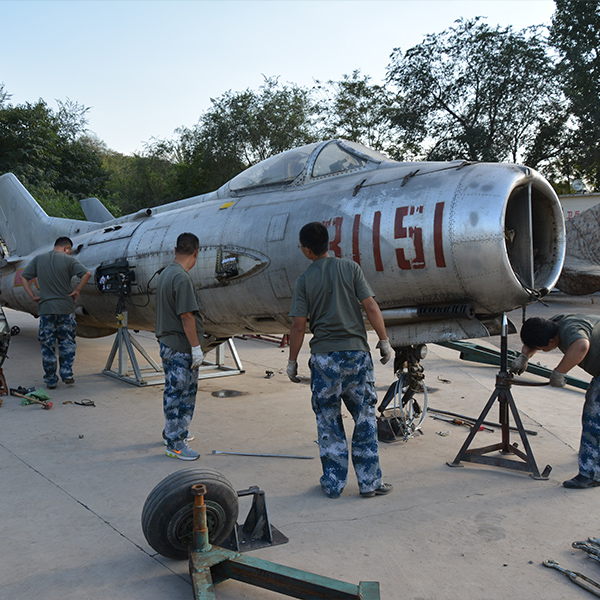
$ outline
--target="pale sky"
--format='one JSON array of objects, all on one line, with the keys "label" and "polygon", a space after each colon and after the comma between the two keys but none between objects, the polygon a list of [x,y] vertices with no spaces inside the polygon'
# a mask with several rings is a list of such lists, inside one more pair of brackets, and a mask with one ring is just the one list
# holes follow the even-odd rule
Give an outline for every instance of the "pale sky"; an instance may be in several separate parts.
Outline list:
[{"label": "pale sky", "polygon": [[549,25],[555,7],[554,0],[176,0],[69,0],[0,0],[0,80],[14,105],[43,99],[55,110],[57,100],[73,100],[89,108],[89,129],[112,149],[126,154],[138,151],[152,138],[171,139],[179,126],[193,127],[212,101],[228,91],[257,90],[266,77],[279,77],[280,82],[310,87],[315,80],[337,80],[357,69],[372,77],[372,83],[383,83],[390,55],[397,46],[404,51],[422,42],[425,34],[445,31],[460,17],[486,16],[488,25],[512,26],[515,31],[531,25]]}]

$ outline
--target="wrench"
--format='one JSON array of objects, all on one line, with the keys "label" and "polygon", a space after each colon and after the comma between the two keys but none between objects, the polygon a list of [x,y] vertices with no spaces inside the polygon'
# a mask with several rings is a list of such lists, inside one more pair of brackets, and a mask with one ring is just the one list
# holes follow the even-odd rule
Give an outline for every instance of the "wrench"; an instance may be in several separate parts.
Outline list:
[{"label": "wrench", "polygon": [[558,562],[554,560],[546,560],[542,562],[544,566],[558,570],[574,583],[598,597],[600,597],[600,584],[588,578],[580,573],[571,571],[560,566]]},{"label": "wrench", "polygon": [[584,551],[588,554],[588,557],[594,559],[592,560],[600,561],[600,541],[596,538],[589,537],[588,542],[580,541],[573,542],[572,545],[573,548],[580,549]]}]

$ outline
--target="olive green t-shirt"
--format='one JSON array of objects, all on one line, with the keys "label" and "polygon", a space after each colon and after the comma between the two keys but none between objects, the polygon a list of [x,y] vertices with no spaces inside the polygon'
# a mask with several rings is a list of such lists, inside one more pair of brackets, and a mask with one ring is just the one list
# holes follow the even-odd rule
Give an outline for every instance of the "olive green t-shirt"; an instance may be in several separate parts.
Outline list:
[{"label": "olive green t-shirt", "polygon": [[179,352],[186,353],[191,353],[191,346],[185,333],[180,315],[189,312],[193,313],[195,318],[198,337],[201,341],[204,331],[204,327],[197,300],[192,279],[186,270],[178,263],[174,261],[164,269],[158,278],[156,292],[156,306],[155,333],[159,341]]},{"label": "olive green t-shirt", "polygon": [[590,343],[590,347],[585,357],[578,365],[593,377],[600,375],[600,317],[595,315],[570,314],[561,314],[555,316],[550,319],[558,324],[559,348],[564,354],[570,345],[578,339],[588,339]]},{"label": "olive green t-shirt", "polygon": [[34,257],[23,271],[21,276],[27,280],[31,280],[37,277],[40,298],[38,311],[38,315],[46,315],[55,314],[60,315],[73,313],[75,309],[75,300],[69,294],[73,291],[72,278],[76,276],[81,278],[89,271],[77,258],[60,251],[51,251]]},{"label": "olive green t-shirt", "polygon": [[307,317],[313,337],[310,343],[311,353],[327,353],[339,351],[369,351],[365,326],[360,306],[360,302],[374,295],[359,265],[353,261],[331,257],[325,257],[313,262],[296,281],[290,312],[291,317]]}]

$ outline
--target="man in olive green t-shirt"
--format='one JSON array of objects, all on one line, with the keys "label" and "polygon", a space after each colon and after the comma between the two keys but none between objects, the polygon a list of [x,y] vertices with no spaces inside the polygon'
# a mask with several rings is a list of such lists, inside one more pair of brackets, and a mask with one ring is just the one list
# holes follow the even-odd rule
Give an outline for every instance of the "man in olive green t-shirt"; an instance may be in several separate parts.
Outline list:
[{"label": "man in olive green t-shirt", "polygon": [[565,375],[575,366],[579,366],[593,377],[587,389],[582,416],[582,432],[578,459],[579,473],[573,478],[562,483],[564,487],[581,489],[600,486],[600,317],[595,315],[561,314],[548,319],[536,317],[525,320],[521,330],[521,339],[523,346],[520,356],[515,359],[510,367],[512,371],[521,374],[527,367],[528,360],[539,350],[547,352],[558,348],[564,355],[550,376],[550,385],[554,387],[564,387],[566,383]]},{"label": "man in olive green t-shirt", "polygon": [[374,371],[361,310],[362,305],[380,340],[377,345],[382,355],[381,362],[385,364],[393,354],[385,329],[383,318],[372,291],[357,263],[328,256],[328,231],[322,223],[314,222],[306,224],[300,231],[300,241],[302,252],[312,263],[296,282],[289,315],[293,318],[290,336],[290,350],[287,373],[291,381],[299,383],[297,358],[303,343],[307,321],[312,333],[310,366],[311,374],[312,406],[316,416],[323,475],[320,480],[323,492],[330,498],[339,498],[347,482],[348,450],[341,414],[341,400],[352,414],[355,425],[352,441],[352,459],[361,495],[367,498],[392,492],[391,484],[383,483],[379,459],[375,407],[377,400],[374,383]]},{"label": "man in olive green t-shirt", "polygon": [[[22,272],[23,287],[32,300],[38,303],[39,328],[38,337],[40,343],[44,373],[44,381],[49,389],[55,389],[59,380],[56,371],[58,365],[60,376],[65,384],[74,384],[73,367],[76,349],[76,334],[75,303],[81,291],[91,276],[90,271],[77,259],[71,255],[73,241],[64,236],[57,239],[52,251],[35,256]],[[37,277],[39,296],[33,292],[31,281]],[[79,284],[72,290],[72,277],[80,277]],[[55,353],[58,346],[58,361]]]},{"label": "man in olive green t-shirt", "polygon": [[199,241],[196,235],[188,232],[178,235],[174,261],[163,270],[158,279],[156,291],[156,312],[155,333],[160,345],[160,354],[165,375],[165,384],[163,398],[163,406],[165,421],[163,436],[166,446],[166,455],[184,460],[197,460],[201,455],[188,447],[190,425],[195,407],[198,379],[197,369],[203,362],[203,355],[200,343],[204,332],[204,328],[195,292],[193,281],[189,274],[196,262],[199,250]]}]

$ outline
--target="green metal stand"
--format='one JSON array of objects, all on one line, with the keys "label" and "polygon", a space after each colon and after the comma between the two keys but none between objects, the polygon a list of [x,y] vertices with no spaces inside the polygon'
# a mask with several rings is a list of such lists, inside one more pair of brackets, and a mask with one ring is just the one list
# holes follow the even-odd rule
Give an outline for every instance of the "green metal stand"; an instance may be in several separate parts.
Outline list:
[{"label": "green metal stand", "polygon": [[215,586],[228,579],[233,579],[289,596],[305,600],[380,600],[379,582],[361,582],[358,586],[284,566],[260,559],[244,556],[237,552],[213,546],[209,542],[205,503],[206,485],[196,483],[191,489],[194,496],[194,517],[193,546],[189,554],[189,566],[195,600],[216,600]]}]

